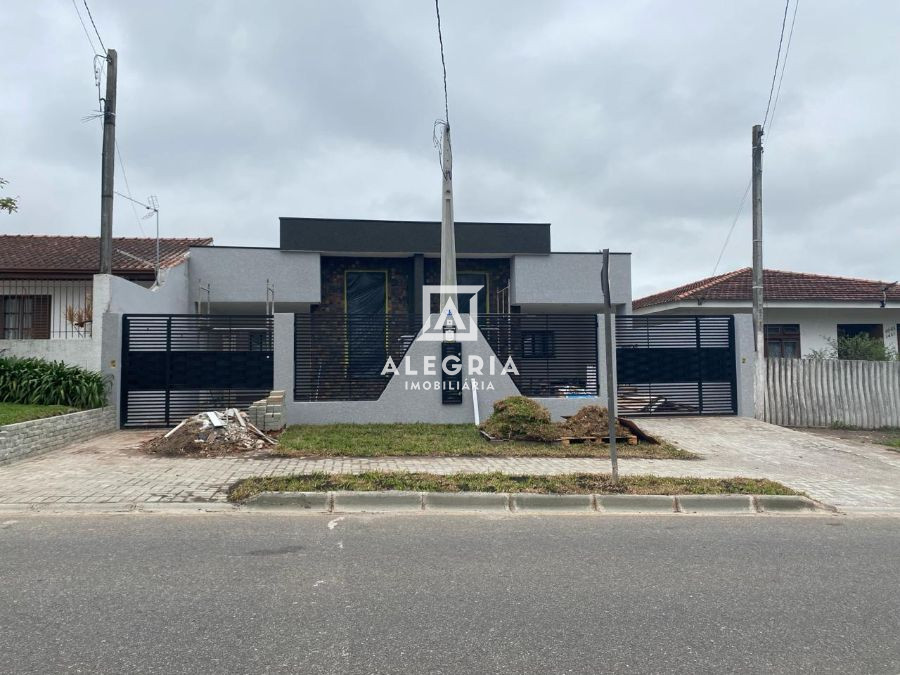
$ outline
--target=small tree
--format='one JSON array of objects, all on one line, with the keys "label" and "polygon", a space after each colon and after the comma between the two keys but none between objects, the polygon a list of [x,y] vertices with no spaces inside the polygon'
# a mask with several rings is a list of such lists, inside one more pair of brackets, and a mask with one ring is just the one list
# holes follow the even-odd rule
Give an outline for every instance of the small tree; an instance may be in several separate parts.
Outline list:
[{"label": "small tree", "polygon": [[[0,210],[6,210],[10,214],[18,210],[18,205],[17,198],[9,197],[0,197]],[[8,184],[7,180],[0,178],[0,188]]]},{"label": "small tree", "polygon": [[807,358],[816,359],[831,359],[877,361],[891,361],[898,360],[898,351],[885,344],[881,338],[872,337],[867,332],[851,336],[840,336],[836,338],[826,338],[827,347],[816,350],[811,350]]}]

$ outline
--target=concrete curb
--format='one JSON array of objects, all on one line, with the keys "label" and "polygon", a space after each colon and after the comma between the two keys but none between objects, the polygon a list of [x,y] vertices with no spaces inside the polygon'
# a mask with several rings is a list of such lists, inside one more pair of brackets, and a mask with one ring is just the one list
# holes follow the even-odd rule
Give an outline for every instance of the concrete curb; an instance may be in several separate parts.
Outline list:
[{"label": "concrete curb", "polygon": [[724,494],[720,495],[685,495],[676,497],[679,509],[682,513],[700,514],[705,513],[734,514],[751,514],[757,512],[752,496],[747,495]]},{"label": "concrete curb", "polygon": [[602,513],[628,513],[649,514],[674,513],[678,512],[674,497],[663,495],[596,495],[597,509]]},{"label": "concrete curb", "polygon": [[814,501],[805,497],[797,496],[765,495],[754,496],[754,501],[758,511],[762,513],[789,513],[793,514],[806,513],[828,512],[832,509],[826,508]]},{"label": "concrete curb", "polygon": [[549,494],[527,493],[511,493],[511,506],[514,511],[521,512],[562,513],[575,512],[588,512],[595,511],[594,495],[588,494]]},{"label": "concrete curb", "polygon": [[678,497],[659,495],[561,495],[530,493],[495,493],[473,492],[440,493],[391,491],[381,492],[264,492],[253,496],[241,505],[225,502],[145,502],[89,503],[51,502],[28,504],[0,504],[0,515],[27,514],[50,514],[225,513],[268,511],[320,513],[465,513],[546,514],[725,515],[754,514],[813,515],[838,514],[836,509],[802,496],[750,495],[683,495]]},{"label": "concrete curb", "polygon": [[243,503],[242,510],[260,510],[279,509],[306,510],[320,513],[454,512],[544,513],[673,514],[719,515],[782,513],[792,514],[835,512],[829,508],[802,496],[755,496],[734,494],[669,496],[663,495],[617,495],[459,492],[414,492],[392,491],[376,492],[359,491],[322,493],[306,492],[263,492],[251,497]]},{"label": "concrete curb", "polygon": [[424,509],[430,511],[459,511],[508,512],[510,508],[510,495],[506,493],[464,492],[424,493]]},{"label": "concrete curb", "polygon": [[336,513],[349,512],[400,512],[419,511],[423,510],[423,493],[417,492],[393,491],[376,492],[358,491],[330,493],[332,501],[332,512]]}]

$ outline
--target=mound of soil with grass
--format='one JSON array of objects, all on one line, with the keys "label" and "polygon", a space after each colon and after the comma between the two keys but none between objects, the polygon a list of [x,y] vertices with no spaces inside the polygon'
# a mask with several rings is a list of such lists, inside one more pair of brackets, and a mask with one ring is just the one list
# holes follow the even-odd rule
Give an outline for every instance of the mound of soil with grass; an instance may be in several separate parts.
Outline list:
[{"label": "mound of soil with grass", "polygon": [[[562,436],[579,437],[606,437],[609,433],[609,418],[607,408],[597,405],[589,405],[582,408],[575,414],[556,426]],[[622,437],[632,435],[631,431],[617,422],[616,427],[616,437]]]},{"label": "mound of soil with grass", "polygon": [[523,396],[512,396],[495,402],[493,406],[493,413],[480,427],[493,438],[509,440],[540,441],[546,442],[558,439],[560,435],[551,420],[551,416],[548,410],[533,400]]},{"label": "mound of soil with grass", "polygon": [[[495,402],[493,414],[481,425],[481,429],[495,439],[549,442],[565,437],[595,437],[600,438],[608,436],[609,428],[608,410],[600,405],[590,405],[582,407],[577,413],[563,422],[552,422],[550,412],[534,400],[521,396],[513,396]],[[631,431],[617,422],[616,427],[617,438],[632,435]]]}]

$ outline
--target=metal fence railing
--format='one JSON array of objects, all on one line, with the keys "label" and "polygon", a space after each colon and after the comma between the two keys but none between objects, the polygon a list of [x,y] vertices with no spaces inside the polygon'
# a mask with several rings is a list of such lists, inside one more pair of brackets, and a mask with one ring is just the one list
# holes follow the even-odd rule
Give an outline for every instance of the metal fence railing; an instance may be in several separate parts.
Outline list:
[{"label": "metal fence railing", "polygon": [[93,314],[92,285],[91,280],[0,280],[0,339],[22,340],[27,339],[83,339],[92,337]]},{"label": "metal fence railing", "polygon": [[480,330],[502,363],[511,357],[518,373],[510,376],[521,393],[526,396],[556,398],[591,397],[598,395],[598,335],[597,316],[592,314],[488,314],[478,316]]},{"label": "metal fence railing", "polygon": [[[356,315],[350,314],[311,313],[295,315],[294,399],[300,401],[335,401],[378,400],[392,376],[381,373],[389,356],[399,365],[421,328],[422,316],[409,314]],[[511,357],[519,374],[510,375],[523,395],[540,397],[596,396],[598,392],[598,363],[597,320],[595,315],[555,315],[490,314],[478,316],[481,333],[503,364]]]},{"label": "metal fence railing", "polygon": [[295,314],[294,398],[298,401],[347,401],[378,400],[392,376],[381,374],[389,355],[398,365],[414,340],[422,324],[422,316],[411,314],[383,314],[379,315],[324,313]]}]

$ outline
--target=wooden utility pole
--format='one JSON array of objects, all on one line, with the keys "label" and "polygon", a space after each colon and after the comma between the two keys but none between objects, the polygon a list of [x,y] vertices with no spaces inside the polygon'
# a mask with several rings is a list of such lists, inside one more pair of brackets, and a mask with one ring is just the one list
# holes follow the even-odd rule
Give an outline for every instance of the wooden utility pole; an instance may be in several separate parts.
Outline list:
[{"label": "wooden utility pole", "polygon": [[754,410],[756,419],[764,419],[764,405],[766,386],[766,376],[764,318],[763,228],[762,215],[762,139],[763,133],[761,125],[754,125],[752,131],[752,227],[753,233],[752,306],[756,355],[754,377]]},{"label": "wooden utility pole", "polygon": [[110,48],[107,52],[107,66],[106,95],[103,108],[103,137],[101,175],[102,184],[101,191],[100,274],[112,274],[112,226],[113,222],[115,135],[117,63],[117,51]]}]

